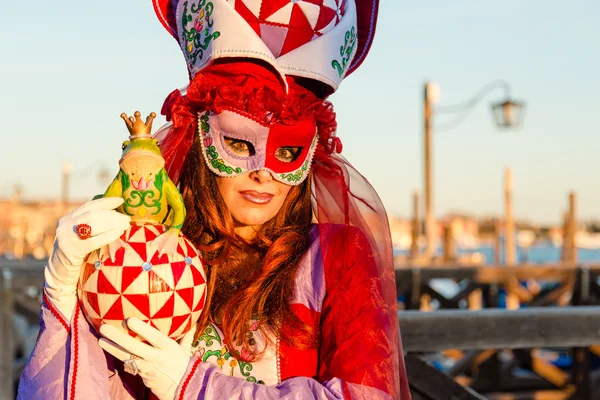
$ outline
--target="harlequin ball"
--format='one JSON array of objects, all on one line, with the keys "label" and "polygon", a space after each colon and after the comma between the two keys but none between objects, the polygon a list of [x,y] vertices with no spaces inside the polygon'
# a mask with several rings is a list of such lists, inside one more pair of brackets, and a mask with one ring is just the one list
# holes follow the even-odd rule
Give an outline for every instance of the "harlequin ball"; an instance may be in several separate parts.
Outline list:
[{"label": "harlequin ball", "polygon": [[[204,306],[206,285],[204,269],[197,250],[184,235],[179,234],[177,251],[170,256],[166,254],[159,256],[158,251],[153,251],[150,246],[151,241],[166,230],[162,224],[146,224],[140,225],[135,223],[120,237],[126,244],[117,251],[114,263],[107,255],[102,256],[99,249],[89,254],[82,268],[78,286],[78,295],[81,308],[89,323],[98,331],[101,324],[109,324],[126,331],[125,319],[133,317],[143,320],[175,340],[181,339],[197,321]],[[136,337],[135,333],[129,331],[130,335]]]}]

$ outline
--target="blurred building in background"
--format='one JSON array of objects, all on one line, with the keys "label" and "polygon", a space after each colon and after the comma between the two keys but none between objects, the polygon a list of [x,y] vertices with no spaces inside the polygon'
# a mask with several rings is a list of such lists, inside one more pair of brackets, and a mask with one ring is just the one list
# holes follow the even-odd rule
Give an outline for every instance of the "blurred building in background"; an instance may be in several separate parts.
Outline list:
[{"label": "blurred building in background", "polygon": [[70,203],[66,205],[60,200],[23,201],[20,190],[17,189],[12,197],[7,199],[0,199],[0,255],[7,258],[16,258],[33,257],[37,259],[42,259],[47,257],[52,248],[55,230],[58,219],[68,211],[82,203],[80,202]]}]

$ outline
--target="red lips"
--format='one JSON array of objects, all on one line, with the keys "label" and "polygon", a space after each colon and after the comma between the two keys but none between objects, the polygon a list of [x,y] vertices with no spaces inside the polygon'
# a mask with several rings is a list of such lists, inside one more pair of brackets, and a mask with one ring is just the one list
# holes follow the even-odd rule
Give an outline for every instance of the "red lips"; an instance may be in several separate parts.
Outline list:
[{"label": "red lips", "polygon": [[274,195],[267,193],[259,192],[251,190],[246,191],[241,191],[239,192],[242,197],[248,201],[257,204],[267,204],[273,199]]}]

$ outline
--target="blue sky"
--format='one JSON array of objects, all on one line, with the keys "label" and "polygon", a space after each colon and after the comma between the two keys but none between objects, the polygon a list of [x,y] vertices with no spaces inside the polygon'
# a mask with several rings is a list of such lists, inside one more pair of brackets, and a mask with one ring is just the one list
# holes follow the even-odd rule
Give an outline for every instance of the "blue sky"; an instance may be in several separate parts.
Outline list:
[{"label": "blue sky", "polygon": [[[374,184],[390,213],[402,216],[410,215],[412,191],[422,190],[422,85],[428,79],[440,85],[440,105],[459,103],[469,98],[490,81],[502,78],[510,83],[513,97],[528,103],[523,127],[517,131],[499,131],[493,126],[489,103],[502,100],[502,90],[492,91],[456,130],[434,133],[435,214],[464,210],[478,216],[502,213],[502,178],[505,167],[514,169],[515,216],[532,221],[555,223],[566,209],[569,190],[578,193],[578,214],[585,218],[600,218],[600,126],[597,119],[600,114],[600,51],[600,3],[596,0],[549,1],[535,0],[480,1],[472,0],[413,2],[385,0],[381,3],[377,34],[370,54],[359,70],[349,77],[331,99],[336,107],[345,156]],[[158,111],[169,92],[188,83],[185,65],[178,46],[155,18],[150,0],[106,0],[99,2],[35,1],[4,4],[0,19],[0,112],[4,149],[0,162],[0,197],[10,196],[14,183],[22,184],[27,199],[59,197],[62,162],[67,159],[73,164],[71,195],[76,198],[89,198],[105,189],[95,177],[102,166],[116,173],[121,142],[127,134],[119,113]],[[434,122],[440,126],[454,116],[437,115]],[[161,116],[154,127],[165,122]]]}]

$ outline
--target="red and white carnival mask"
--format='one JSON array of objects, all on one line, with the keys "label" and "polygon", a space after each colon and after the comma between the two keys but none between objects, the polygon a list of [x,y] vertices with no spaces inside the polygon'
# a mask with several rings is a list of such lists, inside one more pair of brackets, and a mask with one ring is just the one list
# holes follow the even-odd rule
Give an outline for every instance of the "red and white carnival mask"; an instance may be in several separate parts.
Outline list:
[{"label": "red and white carnival mask", "polygon": [[318,141],[316,122],[313,118],[308,118],[293,125],[287,125],[279,123],[265,124],[236,112],[227,110],[220,113],[209,111],[199,113],[198,126],[204,159],[210,170],[219,176],[226,177],[232,177],[258,170],[268,170],[277,181],[293,186],[298,185],[306,179]]}]

